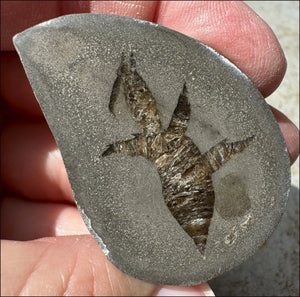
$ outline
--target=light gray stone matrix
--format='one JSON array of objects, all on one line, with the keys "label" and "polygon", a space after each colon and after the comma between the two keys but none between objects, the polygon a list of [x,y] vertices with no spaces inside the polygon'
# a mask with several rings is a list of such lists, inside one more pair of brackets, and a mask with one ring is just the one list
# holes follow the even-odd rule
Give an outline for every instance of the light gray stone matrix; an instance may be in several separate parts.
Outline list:
[{"label": "light gray stone matrix", "polygon": [[[137,278],[156,283],[175,285],[194,285],[208,280],[238,265],[255,252],[265,241],[277,225],[285,207],[290,186],[289,160],[283,136],[268,106],[257,89],[245,75],[225,58],[207,46],[182,34],[148,22],[116,16],[95,14],[81,14],[64,16],[38,25],[15,36],[14,42],[34,91],[61,151],[78,207],[91,233],[112,263],[125,272]],[[239,141],[255,134],[254,140],[244,152],[235,156],[212,176],[215,194],[215,208],[209,231],[204,258],[199,252],[193,241],[173,217],[164,203],[160,178],[154,165],[142,158],[114,154],[104,158],[100,155],[105,151],[108,145],[121,139],[128,139],[141,130],[133,120],[122,96],[117,100],[114,117],[108,109],[109,99],[123,52],[127,53],[134,52],[137,63],[136,69],[146,82],[156,101],[163,127],[168,126],[184,82],[187,86],[191,112],[187,134],[203,153],[225,138],[230,141]]]}]

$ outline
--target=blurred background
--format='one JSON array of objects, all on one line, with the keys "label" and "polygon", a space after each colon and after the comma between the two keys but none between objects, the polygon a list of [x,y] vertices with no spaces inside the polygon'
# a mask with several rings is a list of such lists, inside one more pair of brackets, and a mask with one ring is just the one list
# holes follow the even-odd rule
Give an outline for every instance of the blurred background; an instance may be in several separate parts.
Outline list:
[{"label": "blurred background", "polygon": [[[292,185],[289,199],[286,211],[278,227],[270,238],[256,254],[244,263],[236,268],[216,278],[209,282],[216,296],[299,296],[299,178],[299,157],[291,169],[292,175]],[[299,1],[245,1],[274,31],[282,47],[287,59],[287,71],[284,80],[276,91],[266,99],[269,104],[277,108],[286,115],[299,127]]]}]

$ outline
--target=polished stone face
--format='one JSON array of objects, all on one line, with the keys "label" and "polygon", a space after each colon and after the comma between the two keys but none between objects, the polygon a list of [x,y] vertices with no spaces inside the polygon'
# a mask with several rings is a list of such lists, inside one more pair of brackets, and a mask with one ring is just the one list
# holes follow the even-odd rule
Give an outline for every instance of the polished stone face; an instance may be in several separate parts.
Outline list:
[{"label": "polished stone face", "polygon": [[[14,42],[34,91],[61,151],[78,207],[90,231],[109,259],[119,268],[130,275],[150,282],[177,285],[190,285],[204,282],[234,267],[251,255],[261,246],[276,226],[285,207],[290,184],[289,159],[281,132],[269,108],[259,92],[242,72],[223,57],[205,45],[184,35],[150,23],[123,17],[97,14],[82,14],[65,16],[36,26],[16,35]],[[202,223],[206,228],[197,228],[206,236],[199,249],[193,232],[188,232],[183,226]],[[240,142],[244,149],[230,155],[225,165],[226,149]],[[132,52],[135,56],[127,66],[121,57],[129,57]],[[196,203],[187,211],[176,206],[192,203]],[[152,154],[145,156],[148,147]],[[124,150],[125,143],[132,145]],[[205,197],[200,204],[198,198]]]}]

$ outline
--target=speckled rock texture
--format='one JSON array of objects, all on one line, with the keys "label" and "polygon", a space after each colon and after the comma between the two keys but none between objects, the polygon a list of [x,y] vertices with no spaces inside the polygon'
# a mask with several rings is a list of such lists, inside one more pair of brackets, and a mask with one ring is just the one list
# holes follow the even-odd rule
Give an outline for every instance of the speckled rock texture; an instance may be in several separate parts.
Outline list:
[{"label": "speckled rock texture", "polygon": [[[246,76],[226,59],[205,45],[179,33],[151,23],[112,15],[81,14],[61,17],[38,25],[15,36],[14,42],[34,91],[61,151],[79,210],[91,233],[112,263],[125,272],[137,278],[155,283],[177,285],[194,285],[208,280],[238,265],[255,252],[265,241],[277,225],[285,208],[290,186],[289,159],[282,134],[270,110],[260,93]],[[160,176],[155,165],[141,156],[133,157],[120,154],[102,155],[110,144],[127,139],[142,131],[133,119],[122,95],[115,104],[114,115],[109,110],[110,97],[121,61],[122,54],[134,53],[137,71],[144,80],[155,99],[163,129],[167,129],[185,82],[191,112],[186,134],[203,154],[221,141],[236,142],[254,136],[250,145],[242,152],[234,156],[211,176],[215,195],[215,207],[210,225],[204,254],[200,253],[192,239],[175,220],[164,201]]]},{"label": "speckled rock texture", "polygon": [[[299,296],[299,181],[299,157],[291,167],[291,176],[292,186],[287,207],[278,227],[268,240],[259,250],[254,256],[250,258],[241,265],[230,271],[221,275],[209,282],[216,296]],[[287,71],[283,80],[278,89],[270,96],[265,100],[271,105],[278,109],[286,115],[299,128],[299,1],[272,1],[245,1],[273,30],[281,45],[287,60]]]}]

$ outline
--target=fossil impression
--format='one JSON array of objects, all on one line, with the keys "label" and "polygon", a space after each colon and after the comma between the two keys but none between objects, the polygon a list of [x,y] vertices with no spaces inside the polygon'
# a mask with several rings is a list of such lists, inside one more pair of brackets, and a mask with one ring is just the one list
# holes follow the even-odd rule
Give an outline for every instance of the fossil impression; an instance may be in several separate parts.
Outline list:
[{"label": "fossil impression", "polygon": [[121,90],[123,90],[126,102],[134,119],[142,129],[142,133],[134,135],[132,139],[117,142],[109,145],[102,155],[104,157],[114,153],[132,156],[142,156],[156,165],[161,181],[164,200],[169,210],[180,225],[194,241],[199,251],[204,255],[211,220],[213,215],[215,196],[212,181],[212,174],[216,171],[234,155],[243,151],[252,141],[253,136],[241,141],[231,142],[221,141],[206,152],[202,154],[191,138],[185,135],[190,115],[190,106],[187,95],[187,89],[185,83],[167,130],[163,130],[161,124],[155,100],[142,77],[137,72],[135,58],[131,52],[129,59],[122,55],[121,63],[117,72],[117,77],[114,83],[109,104],[109,111],[114,114],[114,104]]}]

